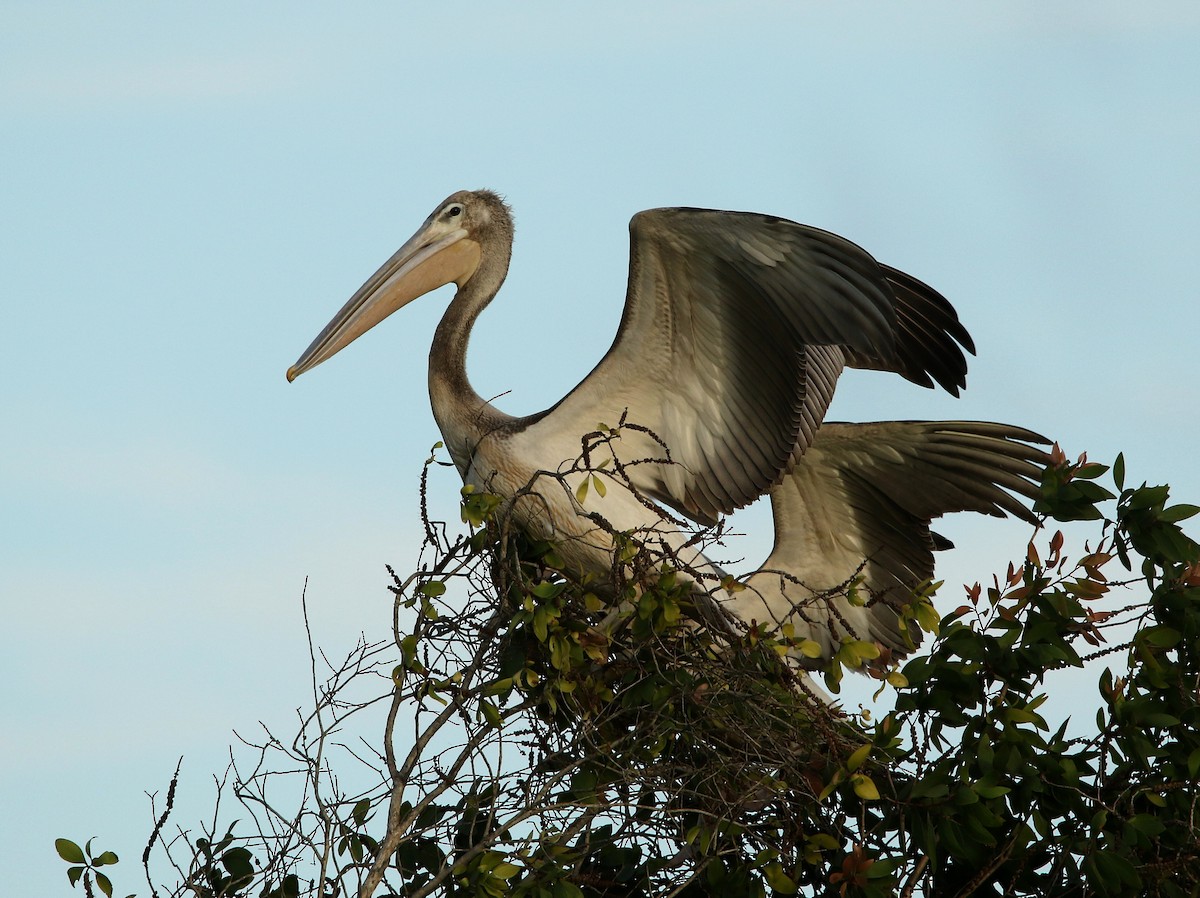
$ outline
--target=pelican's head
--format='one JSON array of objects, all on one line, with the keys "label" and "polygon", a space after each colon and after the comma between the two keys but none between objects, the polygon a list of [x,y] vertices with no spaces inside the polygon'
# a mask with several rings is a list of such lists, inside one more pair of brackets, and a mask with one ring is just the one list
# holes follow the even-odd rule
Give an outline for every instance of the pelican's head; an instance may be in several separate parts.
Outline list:
[{"label": "pelican's head", "polygon": [[493,245],[493,237],[507,235],[507,241],[498,241],[505,253],[505,264],[512,233],[511,216],[502,199],[490,191],[457,191],[440,204],[410,239],[364,283],[322,331],[287,373],[288,381],[329,358],[404,305],[432,290],[453,282],[461,289],[479,269],[484,245]]}]

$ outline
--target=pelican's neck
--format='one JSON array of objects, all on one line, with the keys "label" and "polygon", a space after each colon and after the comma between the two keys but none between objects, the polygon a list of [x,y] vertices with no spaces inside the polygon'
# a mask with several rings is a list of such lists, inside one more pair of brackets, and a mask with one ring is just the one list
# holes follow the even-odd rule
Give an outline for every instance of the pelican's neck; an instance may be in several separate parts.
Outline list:
[{"label": "pelican's neck", "polygon": [[477,317],[497,293],[507,273],[508,253],[490,256],[484,252],[484,260],[471,278],[458,290],[436,329],[429,359],[429,388],[433,413],[452,458],[461,474],[466,473],[477,445],[482,437],[510,419],[476,393],[469,381],[466,369],[466,356],[469,337]]}]

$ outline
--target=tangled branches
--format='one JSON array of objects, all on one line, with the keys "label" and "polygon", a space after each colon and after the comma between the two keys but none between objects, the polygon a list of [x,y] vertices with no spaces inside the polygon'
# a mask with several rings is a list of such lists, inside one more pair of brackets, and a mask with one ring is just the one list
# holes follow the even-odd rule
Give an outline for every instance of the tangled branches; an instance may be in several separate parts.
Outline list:
[{"label": "tangled branches", "polygon": [[[315,704],[293,740],[251,739],[253,762],[234,761],[222,782],[252,834],[225,825],[220,803],[200,836],[181,830],[162,848],[177,872],[172,896],[521,895],[549,898],[662,895],[1072,895],[1188,895],[1200,877],[1200,549],[1178,526],[1194,507],[1166,505],[1166,487],[1126,488],[1121,460],[1112,472],[1117,494],[1095,483],[1108,469],[1058,455],[1046,474],[1038,510],[1049,518],[1098,521],[1100,538],[1071,560],[1061,533],[1032,539],[1023,556],[939,622],[931,652],[884,676],[897,688],[895,710],[875,722],[846,715],[817,698],[789,659],[796,646],[788,635],[721,619],[721,584],[643,534],[609,532],[615,547],[612,576],[603,582],[565,578],[555,544],[533,541],[508,526],[507,503],[487,493],[464,491],[462,536],[427,518],[420,566],[407,578],[392,574],[394,632],[387,642],[363,641],[338,662],[312,648]],[[1099,673],[1095,733],[1073,738],[1041,716],[1049,677],[1086,661],[1124,663]],[[93,860],[83,859],[72,878],[90,888]],[[701,531],[697,546],[720,535]]]}]

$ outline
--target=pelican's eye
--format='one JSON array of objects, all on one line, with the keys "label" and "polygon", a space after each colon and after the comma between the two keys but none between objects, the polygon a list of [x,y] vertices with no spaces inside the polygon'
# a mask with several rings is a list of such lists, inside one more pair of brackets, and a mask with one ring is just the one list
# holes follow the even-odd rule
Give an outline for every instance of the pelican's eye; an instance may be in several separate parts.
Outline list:
[{"label": "pelican's eye", "polygon": [[447,216],[452,218],[460,216],[463,211],[463,207],[457,203],[448,207],[446,211]]}]

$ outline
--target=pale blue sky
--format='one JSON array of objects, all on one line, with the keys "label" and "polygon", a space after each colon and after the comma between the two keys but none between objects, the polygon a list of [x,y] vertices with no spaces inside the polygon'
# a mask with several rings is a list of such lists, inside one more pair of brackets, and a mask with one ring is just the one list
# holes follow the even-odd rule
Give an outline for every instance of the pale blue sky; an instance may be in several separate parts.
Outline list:
[{"label": "pale blue sky", "polygon": [[[0,599],[5,619],[0,708],[0,870],[28,878],[25,895],[67,891],[52,839],[96,836],[123,855],[117,887],[136,890],[135,866],[150,819],[143,791],[163,788],[179,754],[186,756],[178,822],[199,818],[233,730],[267,721],[285,731],[306,693],[307,664],[298,600],[306,576],[316,635],[336,652],[362,631],[385,635],[390,609],[383,563],[412,564],[419,465],[438,436],[425,397],[425,351],[448,293],[434,294],[291,386],[283,373],[337,308],[451,190],[488,186],[508,195],[519,225],[510,280],[476,332],[470,368],[478,390],[518,413],[554,403],[605,351],[621,313],[629,216],[641,208],[677,204],[766,211],[836,231],[940,289],[954,302],[980,348],[960,401],[875,374],[844,379],[832,418],[980,418],[1027,425],[1103,461],[1125,449],[1131,478],[1172,482],[1178,500],[1200,501],[1197,407],[1200,259],[1200,6],[1190,3],[1005,3],[689,3],[360,5],[338,13],[323,4],[3,4],[0,11],[0,279],[6,345],[0,356]],[[950,585],[987,575],[1023,545],[1025,528],[958,518],[941,527],[961,545],[942,565]],[[747,516],[745,555],[760,561],[769,543],[762,514]],[[442,514],[452,515],[457,486],[449,474],[434,487]]]}]

